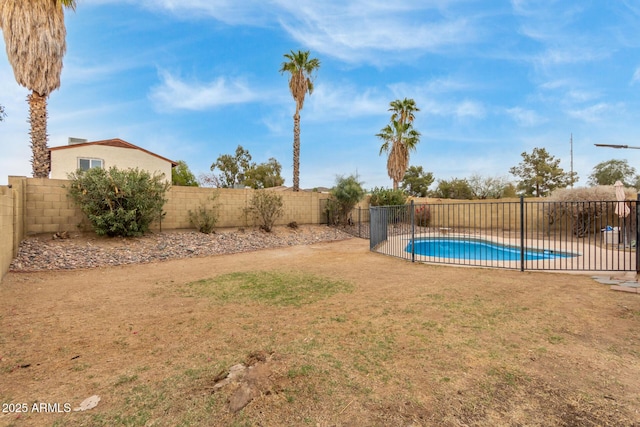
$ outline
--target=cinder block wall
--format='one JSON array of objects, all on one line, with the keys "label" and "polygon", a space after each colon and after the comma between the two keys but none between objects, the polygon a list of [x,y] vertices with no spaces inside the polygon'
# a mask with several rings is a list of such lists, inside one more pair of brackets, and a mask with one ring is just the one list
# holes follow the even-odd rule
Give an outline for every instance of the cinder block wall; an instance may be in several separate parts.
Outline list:
[{"label": "cinder block wall", "polygon": [[0,189],[0,282],[8,270],[11,262],[14,256],[14,193],[12,189],[7,186],[2,186]]},{"label": "cinder block wall", "polygon": [[25,184],[25,212],[24,216],[25,234],[52,233],[64,231],[76,231],[80,229],[89,229],[87,220],[80,210],[67,195],[67,188],[62,186],[70,184],[68,180],[63,180],[40,178],[27,178]]},{"label": "cinder block wall", "polygon": [[328,198],[327,194],[308,192],[298,192],[270,190],[234,189],[222,189],[173,186],[167,194],[167,202],[165,206],[166,215],[162,221],[162,229],[176,229],[193,228],[189,220],[189,211],[195,212],[202,206],[212,209],[215,205],[218,213],[217,227],[245,227],[254,225],[253,217],[246,211],[251,204],[255,191],[273,191],[283,199],[283,216],[278,219],[275,225],[283,225],[294,221],[300,224],[318,224],[326,221],[321,212],[321,200]]},{"label": "cinder block wall", "polygon": [[[193,228],[189,220],[189,211],[195,212],[202,204],[210,208],[216,204],[219,217],[216,227],[245,227],[254,225],[253,218],[246,213],[255,191],[274,191],[283,198],[284,215],[275,224],[282,225],[295,221],[299,224],[317,224],[327,222],[322,212],[322,200],[328,198],[328,194],[309,192],[298,192],[271,190],[233,189],[222,189],[172,186],[167,193],[167,202],[164,207],[165,215],[161,222],[153,224],[152,228],[156,230],[186,229]],[[85,216],[67,195],[68,180],[11,177],[8,179],[25,207],[17,215],[17,227],[21,227],[18,234],[18,242],[26,235],[66,231],[91,230],[91,226]]]}]

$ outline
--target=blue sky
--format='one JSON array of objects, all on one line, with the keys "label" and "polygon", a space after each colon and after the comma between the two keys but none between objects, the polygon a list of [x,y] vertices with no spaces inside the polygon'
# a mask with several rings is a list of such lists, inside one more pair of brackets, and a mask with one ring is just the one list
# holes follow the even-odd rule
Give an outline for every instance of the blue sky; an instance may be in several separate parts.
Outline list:
[{"label": "blue sky", "polygon": [[[433,173],[436,179],[464,178],[474,174],[515,179],[507,172],[522,161],[521,153],[542,146],[559,159],[564,170],[570,171],[570,137],[573,133],[574,168],[584,186],[594,166],[603,160],[625,159],[640,172],[640,151],[596,148],[593,143],[640,145],[640,6],[635,1],[441,0],[329,0],[304,2],[289,0],[78,0],[77,11],[66,11],[67,45],[61,87],[49,97],[49,146],[65,145],[69,136],[94,140],[120,138],[174,160],[185,160],[195,175],[206,172],[220,154],[232,153],[239,144],[248,149],[257,163],[274,156],[283,166],[284,185],[292,185],[292,151],[294,102],[288,90],[287,77],[278,72],[287,51],[308,50],[322,62],[313,91],[301,113],[301,187],[332,186],[337,175],[357,174],[367,188],[392,185],[386,173],[386,157],[378,155],[381,142],[374,136],[389,122],[388,104],[395,99],[413,98],[421,111],[416,114],[415,127],[423,136],[409,163]],[[4,52],[0,56],[0,101],[9,116],[0,125],[0,184],[6,184],[7,175],[31,175],[26,98],[28,91],[17,84]]]}]

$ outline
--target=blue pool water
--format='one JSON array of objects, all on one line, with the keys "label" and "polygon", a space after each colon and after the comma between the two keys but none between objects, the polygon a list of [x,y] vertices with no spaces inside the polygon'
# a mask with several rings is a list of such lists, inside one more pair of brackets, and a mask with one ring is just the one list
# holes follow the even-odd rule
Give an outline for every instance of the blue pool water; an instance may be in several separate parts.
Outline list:
[{"label": "blue pool water", "polygon": [[[477,260],[519,261],[521,258],[520,248],[501,245],[478,239],[448,238],[424,238],[415,240],[415,253],[419,255],[429,256],[445,258]],[[556,252],[548,250],[540,250],[525,248],[524,260],[540,260],[572,257],[577,255],[570,253]],[[410,241],[405,250],[411,254],[413,241]]]}]

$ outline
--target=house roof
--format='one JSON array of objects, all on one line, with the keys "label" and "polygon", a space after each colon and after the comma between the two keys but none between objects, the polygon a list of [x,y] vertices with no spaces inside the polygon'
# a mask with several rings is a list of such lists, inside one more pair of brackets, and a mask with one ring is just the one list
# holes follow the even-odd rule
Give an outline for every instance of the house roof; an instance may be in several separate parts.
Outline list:
[{"label": "house roof", "polygon": [[168,162],[171,163],[172,167],[176,167],[178,163],[152,152],[140,147],[118,138],[96,141],[74,144],[60,146],[54,147],[49,148],[49,151],[78,148],[81,147],[93,146],[97,145],[139,150],[153,156]]}]

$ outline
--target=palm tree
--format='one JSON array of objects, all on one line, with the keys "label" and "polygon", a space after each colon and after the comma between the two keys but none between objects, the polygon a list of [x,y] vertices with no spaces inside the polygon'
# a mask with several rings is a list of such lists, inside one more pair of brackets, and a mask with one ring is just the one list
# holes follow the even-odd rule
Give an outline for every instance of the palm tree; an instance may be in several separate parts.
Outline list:
[{"label": "palm tree", "polygon": [[290,72],[289,85],[290,91],[296,103],[296,108],[294,117],[293,168],[293,191],[299,191],[299,167],[300,145],[300,110],[302,110],[306,94],[312,94],[313,90],[313,72],[317,70],[320,66],[320,61],[316,58],[309,58],[310,51],[292,51],[284,56],[288,61],[283,63],[279,73]]},{"label": "palm tree", "polygon": [[409,164],[410,151],[416,151],[416,147],[420,140],[420,133],[413,128],[414,113],[420,111],[417,107],[414,100],[405,98],[404,100],[391,101],[389,111],[392,111],[390,124],[383,128],[376,136],[383,141],[380,151],[380,156],[384,152],[388,153],[387,170],[389,176],[393,181],[393,189],[396,190],[399,182],[403,179]]},{"label": "palm tree", "polygon": [[50,163],[47,142],[47,96],[60,86],[60,77],[62,66],[62,59],[66,51],[66,32],[63,7],[75,9],[76,0],[0,0],[0,27],[3,31],[7,54],[18,83],[32,91],[27,99],[29,103],[30,115],[29,122],[31,126],[32,169],[34,177],[45,178],[49,177]]}]

